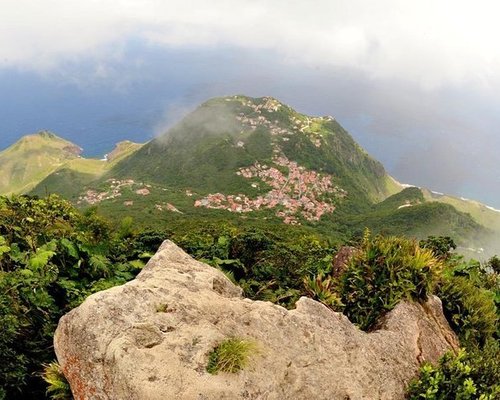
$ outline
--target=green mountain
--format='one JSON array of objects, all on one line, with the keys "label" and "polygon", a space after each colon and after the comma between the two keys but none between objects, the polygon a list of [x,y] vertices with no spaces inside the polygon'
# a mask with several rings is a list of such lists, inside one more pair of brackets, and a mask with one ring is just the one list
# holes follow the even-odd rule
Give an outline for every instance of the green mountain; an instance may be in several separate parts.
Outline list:
[{"label": "green mountain", "polygon": [[78,158],[81,151],[79,147],[70,142],[58,137],[52,133],[45,131],[24,137],[8,148],[0,153],[0,164],[1,168],[0,181],[0,193],[5,194],[24,193],[31,189],[43,179],[55,171],[61,166],[70,161]]},{"label": "green mountain", "polygon": [[109,172],[109,176],[122,178],[131,177],[173,187],[188,187],[206,193],[222,191],[226,193],[237,191],[250,194],[256,192],[249,189],[248,179],[236,173],[240,168],[249,167],[258,162],[272,167],[285,168],[285,160],[278,161],[280,156],[295,162],[302,168],[315,171],[326,176],[331,176],[337,186],[370,200],[379,201],[402,189],[386,173],[382,165],[368,155],[332,117],[312,117],[301,114],[274,99],[268,97],[256,99],[242,96],[236,96],[209,100],[183,119],[180,123],[163,135],[148,143],[132,157],[124,160]]},{"label": "green mountain", "polygon": [[453,202],[449,196],[437,196],[424,189],[406,188],[387,174],[383,166],[364,151],[333,117],[309,117],[270,97],[256,98],[233,96],[212,99],[204,103],[164,134],[143,145],[123,141],[105,160],[88,160],[76,156],[62,161],[38,181],[31,194],[59,193],[82,208],[93,206],[101,212],[118,220],[131,215],[137,224],[173,227],[198,221],[228,221],[250,225],[300,225],[302,229],[311,229],[342,240],[359,235],[366,226],[376,232],[415,236],[421,238],[431,235],[451,235],[463,246],[480,248],[497,224],[492,222],[500,213],[473,203]]},{"label": "green mountain", "polygon": [[131,156],[123,159],[107,172],[95,185],[101,190],[88,192],[80,201],[98,205],[104,213],[123,216],[131,213],[139,221],[145,219],[167,225],[189,218],[216,218],[251,223],[283,223],[311,227],[333,237],[347,238],[361,233],[365,227],[381,232],[425,237],[429,235],[452,235],[465,245],[478,247],[488,232],[468,215],[445,204],[430,204],[420,190],[407,190],[385,172],[384,167],[365,152],[333,117],[312,117],[300,113],[272,98],[266,97],[256,99],[242,96],[211,99],[203,104],[163,135],[146,144]]}]

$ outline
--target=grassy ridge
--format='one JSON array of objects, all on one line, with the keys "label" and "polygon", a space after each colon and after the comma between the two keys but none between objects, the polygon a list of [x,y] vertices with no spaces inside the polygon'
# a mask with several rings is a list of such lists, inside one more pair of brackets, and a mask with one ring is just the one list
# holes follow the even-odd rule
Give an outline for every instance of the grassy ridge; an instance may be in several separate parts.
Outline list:
[{"label": "grassy ridge", "polygon": [[498,231],[500,230],[500,212],[492,210],[483,204],[473,200],[463,199],[452,196],[436,194],[428,190],[423,189],[424,196],[427,201],[439,202],[451,205],[460,211],[471,215],[475,221],[488,228]]},{"label": "grassy ridge", "polygon": [[56,170],[65,163],[78,157],[81,149],[70,142],[60,138],[49,132],[43,131],[33,135],[25,136],[13,145],[0,153],[0,163],[2,171],[0,175],[0,194],[9,194],[26,192],[33,188],[36,184]]}]

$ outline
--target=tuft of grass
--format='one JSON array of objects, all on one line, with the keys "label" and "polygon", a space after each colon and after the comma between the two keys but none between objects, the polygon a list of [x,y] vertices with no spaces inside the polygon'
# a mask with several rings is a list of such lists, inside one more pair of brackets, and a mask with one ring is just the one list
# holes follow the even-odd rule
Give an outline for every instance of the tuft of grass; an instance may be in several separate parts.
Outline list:
[{"label": "tuft of grass", "polygon": [[236,373],[248,366],[250,359],[258,350],[256,343],[252,341],[239,338],[229,338],[221,343],[210,353],[207,368],[207,372],[214,375],[220,372]]},{"label": "tuft of grass", "polygon": [[44,366],[44,371],[42,376],[44,380],[48,385],[46,393],[49,398],[53,400],[69,400],[73,399],[71,389],[69,384],[61,370],[60,365],[56,362],[52,362]]}]

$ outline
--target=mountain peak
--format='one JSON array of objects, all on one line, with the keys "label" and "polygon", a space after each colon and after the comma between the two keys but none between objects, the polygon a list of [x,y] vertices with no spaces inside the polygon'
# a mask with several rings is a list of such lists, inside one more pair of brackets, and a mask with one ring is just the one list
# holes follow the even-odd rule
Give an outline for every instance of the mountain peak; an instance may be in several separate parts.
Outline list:
[{"label": "mountain peak", "polygon": [[40,136],[41,138],[48,139],[58,139],[63,140],[63,139],[57,136],[57,135],[50,131],[46,130],[42,130],[34,134]]},{"label": "mountain peak", "polygon": [[30,151],[45,149],[61,150],[65,153],[65,156],[72,157],[78,156],[82,153],[83,149],[71,142],[58,136],[54,133],[46,130],[42,130],[33,134],[26,135],[22,137],[14,144],[0,153],[1,154],[6,153]]}]

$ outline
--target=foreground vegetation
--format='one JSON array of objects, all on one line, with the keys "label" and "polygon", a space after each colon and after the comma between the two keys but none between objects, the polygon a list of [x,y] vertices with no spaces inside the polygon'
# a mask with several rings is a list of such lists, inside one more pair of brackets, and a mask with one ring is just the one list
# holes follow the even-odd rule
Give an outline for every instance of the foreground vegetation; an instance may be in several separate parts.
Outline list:
[{"label": "foreground vegetation", "polygon": [[43,364],[51,362],[54,358],[52,339],[59,318],[71,309],[79,304],[90,294],[126,282],[135,276],[157,246],[157,242],[131,235],[125,230],[112,231],[108,223],[93,213],[80,214],[68,203],[55,196],[44,199],[35,199],[26,197],[0,198],[0,327],[0,352],[2,359],[0,366],[0,399],[7,398],[39,399],[45,396],[45,386],[40,376]]},{"label": "foreground vegetation", "polygon": [[[333,261],[340,244],[307,228],[261,224],[211,223],[200,218],[168,225],[164,230],[138,229],[131,218],[125,216],[120,223],[112,225],[91,210],[82,214],[57,196],[41,199],[22,196],[11,198],[0,198],[0,322],[3,328],[0,334],[0,352],[3,358],[0,367],[0,399],[68,398],[68,386],[54,361],[52,341],[58,318],[82,302],[89,294],[126,282],[135,276],[164,239],[170,238],[194,257],[222,270],[229,278],[242,287],[247,298],[271,301],[290,308],[301,295],[309,295],[334,310],[343,312],[361,328],[369,331],[377,328],[377,322],[401,300],[425,301],[431,293],[441,296],[446,317],[458,335],[464,350],[457,354],[447,354],[438,366],[423,366],[420,378],[409,387],[410,398],[443,399],[492,399],[499,394],[499,284],[500,260],[494,257],[486,263],[466,262],[451,253],[455,243],[449,238],[433,238],[420,242],[400,237],[371,236],[367,231],[362,237],[351,239],[352,255],[341,268],[334,268]],[[242,339],[234,338],[218,345],[207,358],[209,372],[236,372],[245,366],[254,347]],[[45,382],[41,377],[45,365]]]}]

